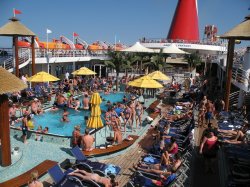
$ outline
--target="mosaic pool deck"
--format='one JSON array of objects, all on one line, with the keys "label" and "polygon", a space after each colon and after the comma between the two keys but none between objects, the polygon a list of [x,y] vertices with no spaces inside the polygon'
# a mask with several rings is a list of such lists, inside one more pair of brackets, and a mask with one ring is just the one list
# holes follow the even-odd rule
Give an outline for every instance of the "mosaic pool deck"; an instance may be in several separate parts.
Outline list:
[{"label": "mosaic pool deck", "polygon": [[[28,140],[28,144],[23,144],[21,137],[21,134],[16,134],[11,136],[11,148],[19,147],[20,151],[21,157],[22,158],[12,157],[13,165],[4,168],[0,166],[0,182],[3,182],[7,180],[15,177],[34,167],[34,166],[47,159],[48,159],[60,162],[68,158],[71,159],[73,158],[70,153],[71,148],[69,144],[60,144],[56,143],[35,141],[33,135]],[[104,128],[97,132],[96,136],[97,140],[96,139],[97,145],[102,143],[106,141],[106,136],[108,136],[112,133],[109,128]],[[127,132],[126,135],[122,135],[124,139],[128,134],[133,134],[141,136],[146,132],[149,126],[149,124],[140,129],[137,129],[135,132],[131,132],[131,129],[127,128]],[[152,103],[155,98],[151,98],[145,100],[144,106],[147,107]],[[112,155],[104,157],[97,159],[102,159],[112,157]],[[143,118],[148,114],[145,111]],[[121,152],[124,153],[125,151]],[[135,123],[134,126],[135,128]]]}]

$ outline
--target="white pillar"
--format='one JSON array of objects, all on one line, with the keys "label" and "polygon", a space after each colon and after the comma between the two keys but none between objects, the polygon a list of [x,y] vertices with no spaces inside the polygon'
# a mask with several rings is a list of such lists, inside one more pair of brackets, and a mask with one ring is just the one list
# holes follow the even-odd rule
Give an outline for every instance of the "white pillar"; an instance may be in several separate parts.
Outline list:
[{"label": "white pillar", "polygon": [[101,77],[101,70],[102,66],[100,64],[99,73],[99,77]]},{"label": "white pillar", "polygon": [[75,63],[77,62],[73,62],[73,71],[77,70],[76,69]]},{"label": "white pillar", "polygon": [[237,107],[239,108],[243,106],[244,99],[245,95],[245,92],[242,90],[240,90],[238,100]]}]

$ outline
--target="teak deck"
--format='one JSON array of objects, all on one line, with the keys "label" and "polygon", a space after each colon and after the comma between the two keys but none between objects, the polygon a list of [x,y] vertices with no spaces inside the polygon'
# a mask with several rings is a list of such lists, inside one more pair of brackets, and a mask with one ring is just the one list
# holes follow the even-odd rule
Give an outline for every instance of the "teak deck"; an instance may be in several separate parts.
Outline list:
[{"label": "teak deck", "polygon": [[30,176],[31,172],[35,170],[38,171],[39,177],[45,174],[47,171],[49,169],[57,164],[57,162],[49,160],[46,160],[44,161],[28,171],[16,177],[2,183],[0,183],[0,187],[18,187],[23,186],[28,184],[28,181],[30,181]]},{"label": "teak deck", "polygon": [[117,145],[113,145],[112,147],[108,147],[105,149],[96,148],[91,151],[83,151],[84,155],[87,156],[101,156],[111,154],[125,149],[131,146],[131,145],[140,137],[135,135],[131,135],[129,136],[133,138],[133,140],[123,140],[121,144]]}]

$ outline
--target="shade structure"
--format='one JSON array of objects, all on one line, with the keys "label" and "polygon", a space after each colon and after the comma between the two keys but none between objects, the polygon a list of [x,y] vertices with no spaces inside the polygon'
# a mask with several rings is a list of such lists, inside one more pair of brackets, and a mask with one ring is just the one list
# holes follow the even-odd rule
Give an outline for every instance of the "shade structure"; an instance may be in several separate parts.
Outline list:
[{"label": "shade structure", "polygon": [[150,76],[147,75],[142,77],[129,82],[128,85],[130,86],[144,88],[162,88],[163,86],[159,83],[150,77]]},{"label": "shade structure", "polygon": [[90,103],[96,105],[100,105],[102,101],[100,96],[98,92],[94,92],[96,93],[93,93],[90,99]]},{"label": "shade structure", "polygon": [[160,71],[155,71],[147,75],[150,76],[152,79],[157,80],[169,80],[171,79]]},{"label": "shade structure", "polygon": [[221,36],[219,37],[222,38],[228,39],[232,38],[240,40],[249,40],[250,38],[250,15],[246,16],[244,21],[237,25],[233,28],[227,32],[225,33]]},{"label": "shade structure", "polygon": [[32,31],[22,24],[21,24],[17,18],[14,17],[9,20],[11,21],[5,24],[5,25],[0,28],[0,36],[35,36],[35,35]]},{"label": "shade structure", "polygon": [[133,52],[148,53],[155,53],[155,51],[153,49],[147,48],[142,45],[138,42],[137,41],[134,45],[126,49],[120,51],[127,52]]},{"label": "shade structure", "polygon": [[163,48],[162,53],[167,54],[189,54],[189,53],[182,50],[178,48],[175,44],[171,44],[170,46]]},{"label": "shade structure", "polygon": [[31,82],[51,82],[61,80],[59,79],[58,78],[54,76],[49,74],[49,73],[42,71],[40,72],[39,72],[31,77],[30,76],[27,80]]},{"label": "shade structure", "polygon": [[0,125],[1,123],[0,128],[1,150],[1,155],[0,157],[2,166],[7,166],[11,165],[11,155],[10,136],[9,113],[9,100],[7,94],[8,93],[19,91],[26,88],[27,86],[25,83],[2,67],[0,67]]},{"label": "shade structure", "polygon": [[10,93],[22,90],[28,87],[27,86],[23,81],[22,81],[14,75],[9,72],[5,69],[1,67],[0,68],[0,94]]},{"label": "shade structure", "polygon": [[77,70],[72,73],[74,75],[94,75],[97,73],[91,70],[86,67],[83,67]]}]

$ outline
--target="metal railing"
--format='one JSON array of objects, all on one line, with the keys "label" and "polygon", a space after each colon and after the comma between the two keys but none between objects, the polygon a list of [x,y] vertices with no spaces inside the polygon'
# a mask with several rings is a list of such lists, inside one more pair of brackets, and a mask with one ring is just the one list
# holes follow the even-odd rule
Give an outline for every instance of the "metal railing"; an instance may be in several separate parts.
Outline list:
[{"label": "metal railing", "polygon": [[241,84],[243,84],[248,87],[249,83],[250,83],[249,80],[250,82],[249,77],[249,73],[243,69],[238,67],[233,67],[232,72],[232,79]]},{"label": "metal railing", "polygon": [[229,98],[229,104],[230,106],[234,105],[238,103],[239,93],[241,91],[235,91],[237,92],[230,93]]},{"label": "metal railing", "polygon": [[139,40],[142,43],[175,43],[192,44],[199,44],[212,45],[223,46],[227,46],[227,43],[224,42],[220,40],[216,42],[213,42],[205,40],[201,41],[193,40],[194,41],[189,40],[175,39],[158,38],[143,38]]},{"label": "metal railing", "polygon": [[[19,51],[19,66],[24,65],[22,64],[27,63],[28,65],[30,58],[30,49],[26,48],[20,48]],[[13,68],[13,64],[15,64],[15,60],[13,58],[13,53],[12,56],[10,56],[6,59],[2,61],[1,66],[5,68],[7,70],[11,70]]]}]

